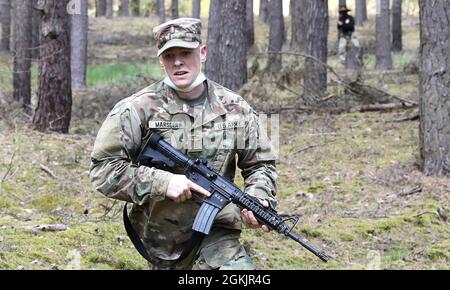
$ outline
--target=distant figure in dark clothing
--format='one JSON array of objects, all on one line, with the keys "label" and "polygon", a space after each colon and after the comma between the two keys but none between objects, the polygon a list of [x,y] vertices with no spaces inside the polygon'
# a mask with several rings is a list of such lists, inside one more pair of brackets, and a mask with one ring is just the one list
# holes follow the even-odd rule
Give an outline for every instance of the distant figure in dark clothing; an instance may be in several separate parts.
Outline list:
[{"label": "distant figure in dark clothing", "polygon": [[347,51],[347,45],[351,44],[352,45],[359,48],[360,45],[355,33],[355,22],[354,17],[348,14],[349,10],[345,5],[339,6],[339,18],[337,23],[337,27],[339,31],[339,55],[341,63],[345,64]]}]

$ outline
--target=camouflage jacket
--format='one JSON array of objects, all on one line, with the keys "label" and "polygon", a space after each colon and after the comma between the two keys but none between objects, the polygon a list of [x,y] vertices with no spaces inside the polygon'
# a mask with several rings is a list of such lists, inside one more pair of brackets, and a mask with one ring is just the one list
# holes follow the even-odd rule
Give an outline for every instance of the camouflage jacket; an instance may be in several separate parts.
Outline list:
[{"label": "camouflage jacket", "polygon": [[[173,90],[160,81],[117,103],[109,114],[99,130],[91,157],[90,179],[96,190],[109,197],[133,203],[130,213],[130,220],[144,242],[150,254],[161,260],[176,260],[182,251],[183,245],[190,237],[192,224],[202,200],[197,197],[181,203],[176,203],[165,197],[169,181],[173,173],[152,167],[140,166],[136,163],[136,159],[151,130],[158,132],[170,143],[192,158],[208,159],[213,163],[215,170],[230,180],[234,180],[236,168],[236,160],[244,180],[245,192],[269,201],[272,206],[276,206],[276,180],[275,157],[273,148],[259,128],[258,115],[239,95],[207,79],[208,94],[203,106],[190,107],[178,97]],[[228,228],[241,229],[240,211],[234,204],[230,204],[218,214],[214,225]],[[259,141],[253,146],[247,146],[254,140]],[[245,143],[246,146],[238,146],[237,142]],[[244,135],[232,134],[238,131]],[[244,136],[244,140],[236,136]],[[183,139],[190,141],[182,143]]]}]

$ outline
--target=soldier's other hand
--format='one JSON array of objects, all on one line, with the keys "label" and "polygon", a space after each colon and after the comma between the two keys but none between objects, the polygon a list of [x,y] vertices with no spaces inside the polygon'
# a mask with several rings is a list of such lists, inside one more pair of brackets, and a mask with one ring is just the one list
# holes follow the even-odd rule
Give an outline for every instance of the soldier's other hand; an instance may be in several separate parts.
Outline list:
[{"label": "soldier's other hand", "polygon": [[[243,209],[241,212],[241,217],[243,222],[247,227],[255,229],[258,228],[262,228],[264,232],[269,232],[270,230],[266,225],[262,225],[258,222],[253,213],[253,212],[246,209]],[[268,208],[269,206],[269,204],[267,200],[264,200],[262,203],[264,207]]]},{"label": "soldier's other hand", "polygon": [[180,203],[192,198],[192,192],[194,191],[199,193],[207,197],[211,195],[208,191],[186,178],[187,176],[174,174],[170,180],[168,186],[167,192],[165,196],[177,203]]}]

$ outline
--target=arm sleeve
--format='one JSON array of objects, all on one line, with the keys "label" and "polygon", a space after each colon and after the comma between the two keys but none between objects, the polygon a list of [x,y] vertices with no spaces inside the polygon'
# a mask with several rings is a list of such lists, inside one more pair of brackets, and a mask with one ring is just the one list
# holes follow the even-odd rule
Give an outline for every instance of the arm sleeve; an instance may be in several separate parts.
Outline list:
[{"label": "arm sleeve", "polygon": [[245,149],[238,150],[238,167],[242,170],[241,174],[244,180],[245,192],[262,200],[267,200],[272,208],[276,208],[277,202],[276,197],[277,187],[276,183],[277,175],[275,162],[276,158],[275,151],[270,141],[267,136],[264,128],[260,128],[258,121],[258,117],[254,111],[252,111],[248,119],[245,129],[245,134],[246,144]]},{"label": "arm sleeve", "polygon": [[141,127],[141,120],[134,106],[129,101],[116,106],[108,116],[102,125],[98,133],[91,156],[90,180],[96,190],[108,197],[135,203],[141,205],[145,203],[150,199],[163,200],[172,174],[168,172],[161,170],[144,166],[137,166],[131,162],[137,157],[140,149],[142,136]]}]

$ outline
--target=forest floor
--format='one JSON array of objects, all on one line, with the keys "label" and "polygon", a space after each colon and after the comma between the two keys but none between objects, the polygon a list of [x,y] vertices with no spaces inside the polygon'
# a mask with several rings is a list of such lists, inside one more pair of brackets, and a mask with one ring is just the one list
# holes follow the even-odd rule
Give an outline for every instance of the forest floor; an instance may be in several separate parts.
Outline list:
[{"label": "forest floor", "polygon": [[[398,121],[415,114],[415,109],[384,112],[347,112],[340,114],[313,113],[303,114],[284,111],[280,114],[280,149],[277,167],[279,174],[278,183],[279,213],[295,213],[301,217],[296,231],[304,238],[323,250],[333,258],[326,264],[296,243],[277,234],[245,229],[241,238],[259,269],[450,269],[450,224],[447,216],[450,212],[450,179],[424,176],[418,169],[419,141],[417,120]],[[10,102],[10,83],[11,55],[0,54],[0,141],[0,269],[145,269],[146,265],[125,234],[121,218],[122,203],[109,199],[94,191],[88,179],[90,156],[96,133],[105,115],[117,101],[161,76],[162,72],[154,58],[155,50],[150,45],[151,21],[143,18],[130,20],[92,19],[90,30],[89,89],[74,93],[74,106],[70,134],[44,134],[29,129],[29,117],[23,115],[18,105]],[[362,43],[367,47],[366,68],[363,74],[365,82],[401,97],[418,101],[418,74],[405,69],[417,63],[418,34],[417,17],[405,20],[404,52],[394,55],[395,70],[382,73],[375,71],[373,54],[374,30],[373,22],[366,24],[360,31]],[[284,78],[264,76],[263,68],[256,72],[243,92],[253,92],[247,97],[256,107],[258,99],[280,105],[293,105],[298,97],[289,90],[282,90],[271,82],[281,82]],[[333,46],[336,40],[331,19],[329,63],[344,77],[351,77],[352,72],[339,67]],[[258,24],[256,53],[267,35],[267,27]],[[345,99],[346,92],[331,81],[328,92]],[[276,100],[267,99],[262,92],[276,92]],[[263,90],[255,85],[264,81]],[[242,179],[238,178],[237,183],[242,186]],[[47,225],[58,225],[55,230]]]}]

